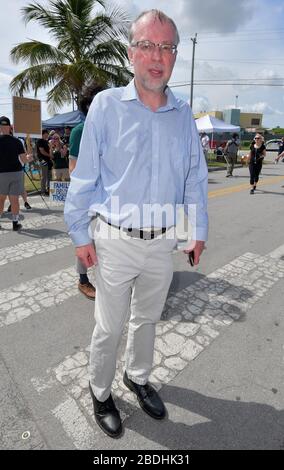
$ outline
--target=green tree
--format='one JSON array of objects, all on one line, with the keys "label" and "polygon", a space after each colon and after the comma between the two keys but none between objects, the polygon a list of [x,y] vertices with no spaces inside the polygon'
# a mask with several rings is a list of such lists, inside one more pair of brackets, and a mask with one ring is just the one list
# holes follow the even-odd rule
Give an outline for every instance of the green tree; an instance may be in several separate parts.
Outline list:
[{"label": "green tree", "polygon": [[[52,87],[47,95],[48,108],[50,112],[55,112],[64,104],[68,104],[75,101],[78,106],[84,87],[94,82],[99,85],[110,86],[119,86],[127,84],[132,77],[132,73],[126,68],[128,63],[126,41],[129,19],[126,13],[116,6],[108,8],[105,0],[49,0],[48,7],[44,7],[39,3],[32,3],[21,9],[25,23],[32,21],[38,21],[43,27],[48,29],[57,45],[51,45],[35,40],[18,44],[11,51],[11,57],[15,64],[24,61],[30,66],[14,77],[10,84],[11,91],[17,95],[22,96],[30,90],[34,91],[35,97],[40,88]],[[104,11],[94,14],[92,13],[95,6],[102,6]]]}]

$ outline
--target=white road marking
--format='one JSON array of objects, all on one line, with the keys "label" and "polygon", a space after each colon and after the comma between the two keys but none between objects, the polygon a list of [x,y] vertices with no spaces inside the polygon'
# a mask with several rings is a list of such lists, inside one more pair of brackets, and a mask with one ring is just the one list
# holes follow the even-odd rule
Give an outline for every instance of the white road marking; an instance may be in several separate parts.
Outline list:
[{"label": "white road marking", "polygon": [[0,249],[0,266],[16,261],[18,261],[49,252],[71,245],[72,241],[68,235],[63,233],[64,234],[58,234],[53,237],[41,238],[32,241],[26,242]]},{"label": "white road marking", "polygon": [[35,279],[1,291],[0,294],[0,327],[6,326],[23,320],[33,314],[41,312],[44,309],[49,308],[62,303],[70,297],[78,295],[77,283],[78,277],[74,267],[69,267],[48,276],[39,277]]},{"label": "white road marking", "polygon": [[90,449],[94,447],[95,435],[94,431],[82,413],[77,405],[76,401],[69,397],[66,401],[60,404],[53,410],[52,409],[52,414],[60,421],[66,433],[71,439],[73,443],[76,448],[82,450],[86,450]]},{"label": "white road marking", "polygon": [[[24,232],[25,229],[33,229],[41,227],[48,224],[57,224],[62,221],[62,216],[50,215],[45,216],[31,217],[22,221],[21,219],[20,222],[22,225],[22,231]],[[12,226],[12,220],[8,222],[3,222],[1,219],[1,224],[0,235],[11,234]]]}]

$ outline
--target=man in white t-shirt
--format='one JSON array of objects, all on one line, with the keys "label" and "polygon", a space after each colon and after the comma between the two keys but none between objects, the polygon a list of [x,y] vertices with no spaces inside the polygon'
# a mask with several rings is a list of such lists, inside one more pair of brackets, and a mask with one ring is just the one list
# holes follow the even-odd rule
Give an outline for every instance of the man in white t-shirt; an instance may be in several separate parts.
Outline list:
[{"label": "man in white t-shirt", "polygon": [[210,144],[209,146],[210,139],[208,135],[203,131],[200,136],[201,142],[202,147],[206,161],[207,163],[208,161],[208,153],[210,149]]}]

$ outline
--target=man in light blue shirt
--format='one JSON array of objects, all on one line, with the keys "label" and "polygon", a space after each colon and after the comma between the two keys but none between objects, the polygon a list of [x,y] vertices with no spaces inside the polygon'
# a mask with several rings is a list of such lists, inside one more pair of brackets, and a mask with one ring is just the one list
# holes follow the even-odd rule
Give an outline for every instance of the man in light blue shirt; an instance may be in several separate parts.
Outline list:
[{"label": "man in light blue shirt", "polygon": [[[95,314],[96,324],[92,339],[90,357],[90,391],[93,402],[95,419],[103,431],[111,437],[118,437],[122,431],[121,420],[111,395],[111,386],[115,374],[117,350],[124,326],[130,311],[125,370],[123,382],[137,397],[141,408],[154,419],[163,419],[166,414],[164,404],[155,390],[148,382],[153,360],[155,325],[160,318],[172,278],[172,251],[176,243],[175,233],[176,207],[183,205],[193,224],[193,242],[184,253],[194,252],[194,263],[198,264],[207,236],[208,228],[207,205],[207,168],[199,137],[189,105],[175,97],[167,86],[175,63],[179,36],[174,22],[158,9],[142,13],[134,22],[130,30],[128,55],[134,70],[134,80],[125,87],[106,90],[96,96],[89,110],[82,136],[78,161],[72,176],[65,206],[65,219],[76,248],[76,254],[87,267],[96,265],[96,283],[97,292]],[[98,215],[96,227],[93,234],[90,229],[91,218]]]}]

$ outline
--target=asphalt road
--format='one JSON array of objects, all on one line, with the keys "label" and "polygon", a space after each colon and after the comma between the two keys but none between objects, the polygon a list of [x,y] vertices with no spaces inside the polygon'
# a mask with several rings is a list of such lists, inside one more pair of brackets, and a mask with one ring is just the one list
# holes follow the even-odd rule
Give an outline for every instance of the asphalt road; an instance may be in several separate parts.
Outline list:
[{"label": "asphalt road", "polygon": [[175,273],[165,310],[157,329],[154,370],[150,380],[159,388],[168,410],[168,418],[163,422],[156,422],[143,413],[121,382],[126,331],[121,345],[114,391],[124,422],[125,433],[118,441],[105,437],[94,422],[87,386],[88,349],[93,326],[94,303],[83,297],[77,290],[73,251],[62,217],[62,206],[51,204],[49,211],[38,197],[31,197],[29,201],[33,208],[30,212],[22,211],[23,229],[20,234],[12,232],[10,218],[6,213],[1,221],[0,240],[1,287],[0,294],[0,449],[150,449],[154,450],[191,449],[284,449],[284,430],[283,349],[284,327],[283,314],[284,238],[283,198],[284,194],[284,164],[274,165],[269,154],[260,179],[259,188],[253,196],[249,194],[248,168],[236,168],[233,178],[225,178],[226,171],[209,172],[209,202],[210,238],[199,266],[193,269],[189,266],[183,253],[173,253]]}]

